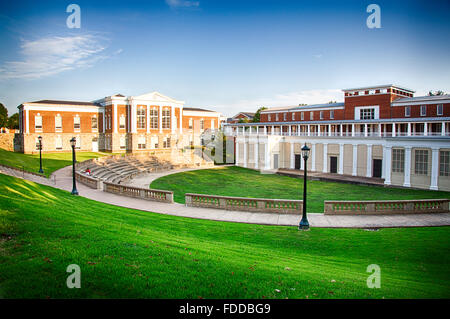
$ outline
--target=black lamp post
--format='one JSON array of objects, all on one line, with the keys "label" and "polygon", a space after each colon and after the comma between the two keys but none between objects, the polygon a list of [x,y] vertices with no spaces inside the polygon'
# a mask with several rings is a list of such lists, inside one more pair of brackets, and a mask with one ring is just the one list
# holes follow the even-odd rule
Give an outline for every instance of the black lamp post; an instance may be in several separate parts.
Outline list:
[{"label": "black lamp post", "polygon": [[74,137],[70,140],[71,148],[72,146],[73,170],[73,188],[71,194],[74,195],[78,195],[78,192],[76,188],[76,181],[75,168],[76,158],[75,154],[76,138]]},{"label": "black lamp post", "polygon": [[309,156],[310,150],[310,148],[305,144],[301,149],[303,160],[304,158],[304,177],[303,198],[303,211],[302,218],[299,224],[299,230],[308,230],[309,228],[309,223],[307,217],[306,208],[307,210],[307,161]]},{"label": "black lamp post", "polygon": [[42,136],[38,136],[39,146],[40,163],[40,166],[39,173],[43,174],[44,172],[42,168]]}]

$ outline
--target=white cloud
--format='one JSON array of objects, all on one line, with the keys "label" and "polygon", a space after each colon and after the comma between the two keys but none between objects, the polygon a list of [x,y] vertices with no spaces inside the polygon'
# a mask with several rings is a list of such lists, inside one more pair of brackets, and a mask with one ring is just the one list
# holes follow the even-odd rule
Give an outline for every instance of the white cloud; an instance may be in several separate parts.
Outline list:
[{"label": "white cloud", "polygon": [[0,68],[0,79],[35,79],[57,74],[69,70],[91,67],[100,60],[107,58],[103,53],[106,48],[99,39],[91,35],[80,35],[76,36],[58,37],[57,36],[38,39],[33,41],[23,39],[20,48],[20,53],[23,58],[19,61],[9,61],[2,64]]},{"label": "white cloud", "polygon": [[293,106],[297,106],[300,104],[316,104],[327,103],[330,101],[343,101],[343,92],[339,89],[329,89],[327,90],[306,90],[297,92],[293,92],[281,94],[277,94],[273,96],[265,98],[263,97],[255,99],[242,100],[226,105],[217,105],[217,107],[225,116],[232,116],[242,111],[254,112],[259,108],[263,106],[268,108],[273,107]]},{"label": "white cloud", "polygon": [[166,4],[170,7],[173,8],[177,8],[186,7],[184,8],[193,7],[199,7],[200,3],[199,1],[195,1],[177,0],[165,0]]}]

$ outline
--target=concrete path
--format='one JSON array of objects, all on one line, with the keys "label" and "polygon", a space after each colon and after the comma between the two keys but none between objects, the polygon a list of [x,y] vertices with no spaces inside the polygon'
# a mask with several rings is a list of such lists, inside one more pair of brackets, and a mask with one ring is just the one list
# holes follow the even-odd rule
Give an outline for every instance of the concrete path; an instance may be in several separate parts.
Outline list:
[{"label": "concrete path", "polygon": [[[80,183],[77,183],[77,188],[81,196],[94,200],[118,206],[163,214],[202,219],[206,219],[220,221],[235,222],[270,225],[276,225],[297,226],[302,216],[296,215],[264,214],[258,213],[231,211],[205,208],[187,207],[181,204],[176,203],[172,204],[162,203],[120,196],[104,192],[100,190],[94,190]],[[450,213],[430,214],[426,214],[366,216],[345,216],[327,215],[316,213],[309,213],[308,217],[311,227],[340,228],[373,228],[396,227],[441,226],[446,226],[450,225]],[[54,187],[68,191],[72,191],[72,184],[71,167],[68,166],[53,173],[50,179],[45,178],[25,173],[16,174],[15,171],[0,167],[0,172],[9,175],[27,179],[42,184]],[[175,171],[162,173],[166,175]]]}]

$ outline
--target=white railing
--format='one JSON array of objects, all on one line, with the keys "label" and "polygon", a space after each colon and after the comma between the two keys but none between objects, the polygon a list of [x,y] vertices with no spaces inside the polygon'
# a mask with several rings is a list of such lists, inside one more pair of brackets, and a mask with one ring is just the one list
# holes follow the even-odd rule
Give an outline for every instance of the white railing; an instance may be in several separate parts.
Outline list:
[{"label": "white railing", "polygon": [[187,193],[185,196],[185,202],[186,206],[212,208],[239,211],[245,211],[265,213],[294,214],[301,214],[303,207],[303,201],[299,200],[268,199],[254,198],[236,197],[209,195]]},{"label": "white railing", "polygon": [[407,200],[367,201],[324,201],[324,214],[360,215],[371,214],[399,214],[422,213],[448,213],[450,200],[446,199],[426,199],[422,200]]}]

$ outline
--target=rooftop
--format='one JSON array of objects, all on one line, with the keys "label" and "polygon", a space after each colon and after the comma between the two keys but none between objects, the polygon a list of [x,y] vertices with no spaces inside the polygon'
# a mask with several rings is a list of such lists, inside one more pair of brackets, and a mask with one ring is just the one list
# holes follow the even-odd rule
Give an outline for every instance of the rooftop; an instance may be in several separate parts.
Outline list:
[{"label": "rooftop", "polygon": [[388,84],[384,85],[380,85],[365,87],[352,88],[346,89],[341,90],[345,92],[350,91],[366,90],[373,89],[392,88],[391,87],[409,92],[412,93],[416,92],[407,88],[392,84]]},{"label": "rooftop", "polygon": [[43,104],[47,104],[66,105],[81,105],[96,106],[100,106],[98,103],[90,102],[75,101],[57,100],[40,100],[38,101],[29,102],[27,103]]}]

